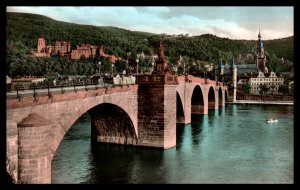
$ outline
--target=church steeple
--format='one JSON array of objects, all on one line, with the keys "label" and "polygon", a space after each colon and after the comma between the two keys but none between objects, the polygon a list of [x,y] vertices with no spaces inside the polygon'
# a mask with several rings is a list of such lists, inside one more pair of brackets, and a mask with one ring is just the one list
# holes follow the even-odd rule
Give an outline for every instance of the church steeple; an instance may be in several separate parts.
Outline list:
[{"label": "church steeple", "polygon": [[258,71],[267,72],[266,65],[266,58],[264,50],[264,45],[262,39],[261,41],[261,36],[260,29],[259,27],[258,39],[257,43],[256,58],[256,69],[257,67]]}]

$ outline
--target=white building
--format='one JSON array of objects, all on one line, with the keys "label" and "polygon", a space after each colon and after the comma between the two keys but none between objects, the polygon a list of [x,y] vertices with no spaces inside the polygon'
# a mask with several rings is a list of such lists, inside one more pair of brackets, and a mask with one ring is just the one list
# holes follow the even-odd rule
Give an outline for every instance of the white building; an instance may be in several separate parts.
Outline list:
[{"label": "white building", "polygon": [[24,78],[13,79],[11,83],[12,90],[13,89],[18,89],[16,88],[20,89],[25,90],[29,89],[30,85],[33,83],[37,84],[44,81],[46,79],[44,78],[40,78],[26,77],[22,77]]},{"label": "white building", "polygon": [[279,86],[283,85],[284,81],[284,79],[280,77],[277,77],[276,73],[275,72],[271,72],[269,76],[270,77],[265,77],[264,73],[263,72],[259,72],[258,76],[255,78],[249,78],[249,83],[251,87],[250,94],[260,94],[260,90],[262,85],[266,85],[268,87],[268,91],[264,94],[277,94]]},{"label": "white building", "polygon": [[294,81],[291,81],[288,86],[289,90],[290,95],[291,94],[294,94]]}]

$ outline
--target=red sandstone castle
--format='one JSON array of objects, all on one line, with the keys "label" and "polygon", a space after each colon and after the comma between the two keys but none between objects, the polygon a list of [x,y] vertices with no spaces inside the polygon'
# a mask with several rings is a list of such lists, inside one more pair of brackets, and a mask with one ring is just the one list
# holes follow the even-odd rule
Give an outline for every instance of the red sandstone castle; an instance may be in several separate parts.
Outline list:
[{"label": "red sandstone castle", "polygon": [[105,54],[103,48],[103,46],[100,47],[89,44],[81,44],[79,47],[77,44],[77,48],[75,50],[71,50],[71,45],[70,41],[56,41],[54,46],[50,45],[46,45],[46,41],[43,37],[39,37],[37,41],[37,51],[32,53],[33,56],[40,57],[55,55],[66,56],[74,60],[80,59],[81,57],[88,58],[91,56],[94,57],[97,55],[97,51],[99,52],[98,56],[107,58],[111,61],[109,62],[115,63],[115,62],[118,58],[114,55]]}]

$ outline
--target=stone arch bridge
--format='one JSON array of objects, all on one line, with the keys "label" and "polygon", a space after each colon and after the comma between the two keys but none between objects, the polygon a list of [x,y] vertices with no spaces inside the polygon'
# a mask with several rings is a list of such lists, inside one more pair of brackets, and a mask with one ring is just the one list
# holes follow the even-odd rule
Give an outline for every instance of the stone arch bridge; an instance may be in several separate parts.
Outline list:
[{"label": "stone arch bridge", "polygon": [[191,114],[207,114],[209,109],[217,109],[225,104],[227,97],[227,87],[222,83],[191,76],[182,76],[176,77],[144,75],[138,78],[138,84],[112,87],[88,89],[76,91],[69,91],[50,94],[40,94],[36,96],[30,95],[19,98],[7,96],[6,153],[7,171],[17,183],[51,183],[51,163],[57,149],[64,136],[72,126],[84,113],[88,112],[91,117],[92,142],[100,142],[162,148],[166,149],[176,146],[176,123],[191,123]]}]

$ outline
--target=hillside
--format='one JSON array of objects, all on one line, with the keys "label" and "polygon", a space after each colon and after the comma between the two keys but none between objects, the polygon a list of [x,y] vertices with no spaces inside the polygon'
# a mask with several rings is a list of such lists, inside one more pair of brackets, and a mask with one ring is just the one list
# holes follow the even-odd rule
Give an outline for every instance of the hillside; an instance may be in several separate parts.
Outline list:
[{"label": "hillside", "polygon": [[[146,54],[152,54],[155,50],[162,35],[142,32],[131,31],[115,27],[82,25],[58,21],[52,19],[41,15],[21,13],[7,13],[7,43],[14,47],[24,47],[28,53],[36,48],[36,40],[39,36],[43,36],[46,40],[46,44],[54,44],[56,40],[70,40],[72,48],[81,43],[88,43],[96,45],[104,45],[106,53],[113,54],[121,57],[126,58],[127,52],[131,52],[133,57],[138,53],[143,51]],[[253,56],[248,56],[255,53],[256,41],[240,40],[233,40],[226,38],[222,38],[209,34],[204,35],[191,37],[182,35],[163,35],[165,49],[165,53],[169,60],[171,65],[176,63],[180,54],[183,55],[186,62],[195,63],[198,61],[208,61],[218,65],[220,58],[225,62],[230,62],[234,55],[239,64],[243,64],[254,63]],[[275,59],[283,57],[292,62],[294,61],[293,56],[293,51],[294,47],[293,43],[294,37],[289,37],[282,39],[265,41],[265,45],[270,65]],[[20,45],[15,45],[17,43]]]}]

